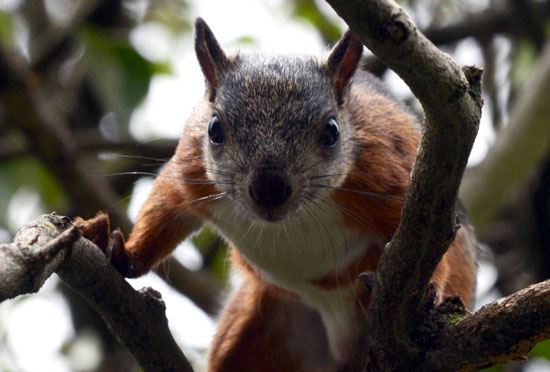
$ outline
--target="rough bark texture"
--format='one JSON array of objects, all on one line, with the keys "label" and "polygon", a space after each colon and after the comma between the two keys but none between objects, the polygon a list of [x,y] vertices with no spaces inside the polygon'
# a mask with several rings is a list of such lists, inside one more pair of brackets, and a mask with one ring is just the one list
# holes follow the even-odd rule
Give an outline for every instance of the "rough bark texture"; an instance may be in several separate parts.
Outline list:
[{"label": "rough bark texture", "polygon": [[[40,289],[46,280],[71,253],[72,245],[80,236],[79,231],[74,227],[65,231],[50,241],[46,244],[40,245],[34,244],[38,241],[39,235],[38,231],[34,236],[28,235],[23,241],[16,239],[13,243],[0,245],[0,271],[1,275],[0,286],[0,302],[13,298],[21,294],[34,293]],[[42,227],[56,230],[55,226],[42,221]]]},{"label": "rough bark texture", "polygon": [[183,354],[170,333],[165,315],[165,306],[159,293],[148,287],[136,292],[110,264],[100,249],[84,238],[79,238],[79,233],[71,224],[68,218],[51,214],[42,216],[20,229],[12,244],[0,246],[0,301],[21,294],[37,291],[46,279],[55,271],[63,281],[85,298],[102,316],[112,331],[134,356],[144,371],[192,371],[192,367]]},{"label": "rough bark texture", "polygon": [[538,342],[550,338],[550,280],[526,288],[512,295],[485,306],[476,312],[457,322],[450,324],[440,332],[434,342],[433,349],[427,356],[425,370],[438,371],[450,371],[454,370],[473,371],[498,363],[510,360],[525,360],[530,349]]}]

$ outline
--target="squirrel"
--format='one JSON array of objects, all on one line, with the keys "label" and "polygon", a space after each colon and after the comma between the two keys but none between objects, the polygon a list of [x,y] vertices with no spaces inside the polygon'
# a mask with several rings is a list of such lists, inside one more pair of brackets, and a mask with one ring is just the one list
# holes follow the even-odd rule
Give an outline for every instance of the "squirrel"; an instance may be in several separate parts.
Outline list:
[{"label": "squirrel", "polygon": [[[358,67],[364,48],[350,30],[346,32],[325,58],[302,56],[226,55],[206,23],[199,17],[196,21],[195,51],[206,82],[205,94],[188,119],[174,155],[162,169],[127,241],[118,229],[109,236],[108,216],[99,214],[95,219],[76,221],[85,235],[102,247],[114,266],[126,277],[135,277],[143,274],[172,251],[177,244],[206,223],[212,225],[233,247],[232,262],[244,279],[222,314],[208,356],[208,372],[248,371],[289,372],[360,371],[364,363],[359,345],[365,331],[365,316],[370,294],[358,277],[362,273],[375,273],[380,255],[398,227],[406,189],[420,134],[419,121],[388,93],[380,81]],[[431,281],[436,289],[433,301],[437,303],[447,296],[460,295],[467,306],[471,306],[476,272],[476,240],[464,219],[455,239],[437,267]]]}]

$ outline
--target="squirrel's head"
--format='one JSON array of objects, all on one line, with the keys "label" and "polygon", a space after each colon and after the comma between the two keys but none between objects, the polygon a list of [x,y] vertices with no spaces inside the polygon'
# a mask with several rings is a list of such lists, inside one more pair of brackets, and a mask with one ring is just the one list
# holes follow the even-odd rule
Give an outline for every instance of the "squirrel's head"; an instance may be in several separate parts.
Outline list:
[{"label": "squirrel's head", "polygon": [[362,45],[348,30],[332,50],[327,58],[321,61],[313,57],[275,57],[259,55],[238,55],[228,58],[205,22],[199,18],[196,22],[195,50],[206,81],[206,93],[203,104],[207,107],[202,123],[204,160],[208,178],[216,183],[220,191],[227,191],[233,202],[252,218],[275,221],[298,214],[311,200],[322,199],[334,188],[342,184],[352,163],[355,127],[351,123],[348,109],[350,82],[362,54]]}]

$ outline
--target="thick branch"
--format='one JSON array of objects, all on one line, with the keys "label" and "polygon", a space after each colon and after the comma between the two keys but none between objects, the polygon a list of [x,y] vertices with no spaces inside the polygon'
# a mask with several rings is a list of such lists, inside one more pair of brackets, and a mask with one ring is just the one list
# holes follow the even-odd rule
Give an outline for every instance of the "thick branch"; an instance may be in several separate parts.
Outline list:
[{"label": "thick branch", "polygon": [[425,122],[422,138],[413,169],[400,225],[389,246],[384,252],[380,260],[374,292],[369,308],[372,336],[370,348],[370,369],[375,370],[401,369],[417,357],[408,340],[418,319],[427,286],[434,270],[455,235],[456,227],[455,207],[457,192],[478,127],[482,102],[480,96],[480,70],[472,68],[461,70],[450,57],[439,50],[420,33],[403,11],[394,2],[386,0],[357,1],[327,0],[364,44],[407,83],[424,108]]},{"label": "thick branch", "polygon": [[[66,218],[53,214],[42,216],[20,229],[12,244],[0,246],[0,300],[20,294],[37,291],[54,269],[62,280],[86,299],[102,316],[112,331],[134,356],[144,371],[193,371],[191,366],[177,345],[170,332],[165,314],[165,307],[159,293],[149,288],[136,292],[110,264],[101,250],[84,238],[76,240],[79,236],[78,231],[71,227],[70,221]],[[8,282],[12,278],[21,278],[27,275],[27,282],[18,281],[19,288]]]},{"label": "thick branch", "polygon": [[451,325],[442,330],[435,341],[434,346],[426,359],[426,366],[423,370],[442,371],[449,371],[453,370],[472,371],[513,359],[525,359],[531,348],[538,342],[550,338],[550,284],[550,280],[533,285],[514,294],[485,306],[478,311]]}]

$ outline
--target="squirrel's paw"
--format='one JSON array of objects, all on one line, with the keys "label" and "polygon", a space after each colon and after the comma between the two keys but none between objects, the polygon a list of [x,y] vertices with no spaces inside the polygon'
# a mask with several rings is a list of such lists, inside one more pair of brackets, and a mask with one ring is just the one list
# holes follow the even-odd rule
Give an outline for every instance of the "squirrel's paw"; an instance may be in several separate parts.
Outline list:
[{"label": "squirrel's paw", "polygon": [[108,214],[104,212],[99,212],[94,218],[86,220],[79,217],[72,223],[81,230],[82,236],[96,244],[104,253],[114,267],[125,277],[136,277],[142,274],[134,264],[134,260],[130,258],[128,253],[125,249],[125,241],[123,233],[118,228],[110,233],[110,222]]}]

